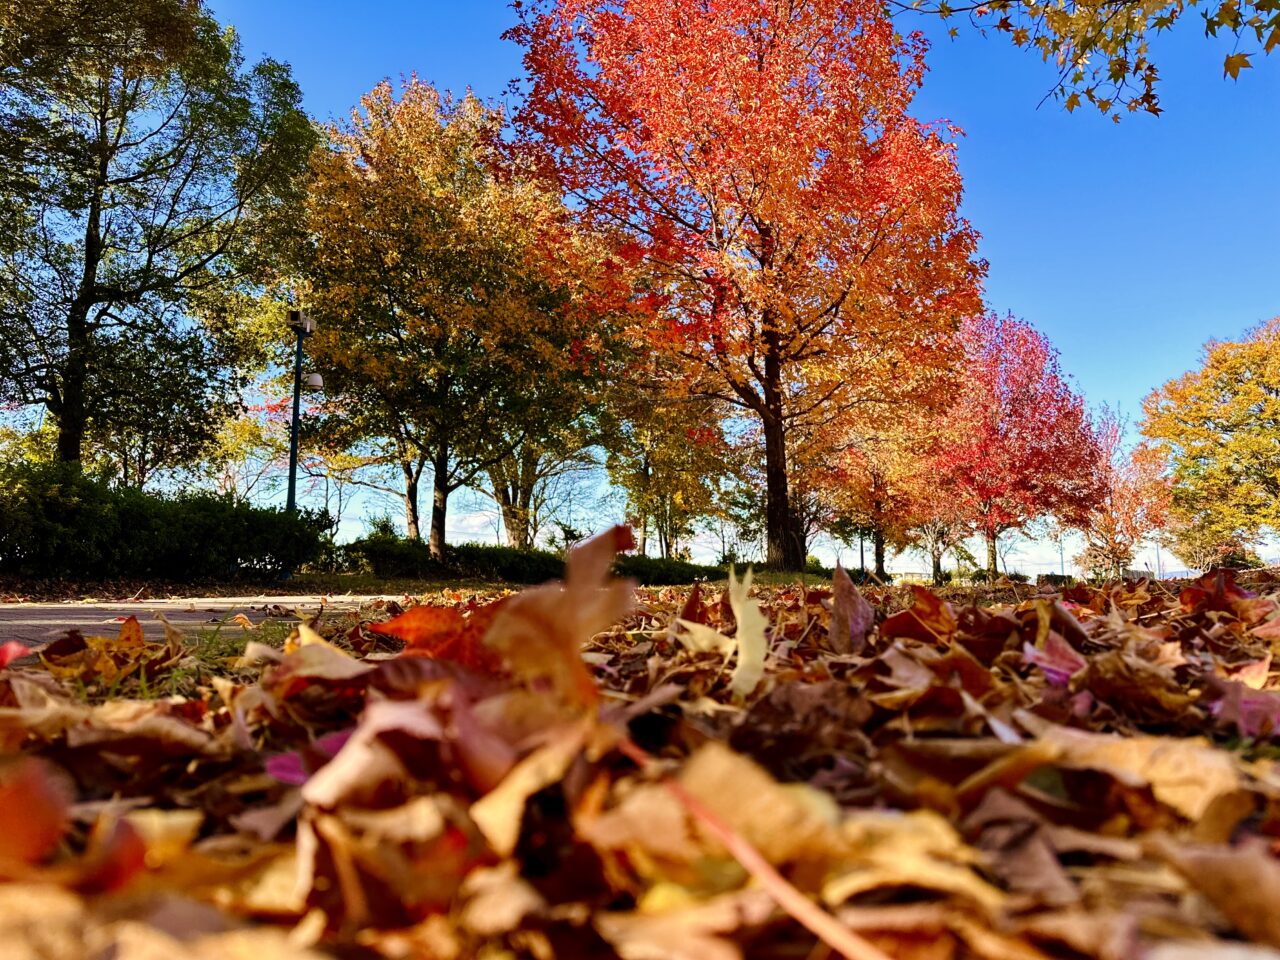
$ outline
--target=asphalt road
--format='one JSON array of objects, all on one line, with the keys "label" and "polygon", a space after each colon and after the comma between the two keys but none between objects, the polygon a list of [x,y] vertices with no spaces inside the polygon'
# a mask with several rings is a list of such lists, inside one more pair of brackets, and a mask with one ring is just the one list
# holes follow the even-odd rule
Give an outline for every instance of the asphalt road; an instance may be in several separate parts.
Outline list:
[{"label": "asphalt road", "polygon": [[[319,596],[294,596],[218,597],[100,603],[65,602],[55,603],[0,603],[0,644],[15,639],[34,647],[57,638],[74,629],[85,635],[112,636],[118,634],[120,623],[132,615],[137,617],[148,639],[163,640],[164,627],[157,614],[185,633],[196,633],[242,614],[255,625],[265,620],[296,620],[295,610],[310,615],[319,610],[325,599]],[[328,609],[357,609],[362,603],[378,598],[345,595],[327,602]]]}]

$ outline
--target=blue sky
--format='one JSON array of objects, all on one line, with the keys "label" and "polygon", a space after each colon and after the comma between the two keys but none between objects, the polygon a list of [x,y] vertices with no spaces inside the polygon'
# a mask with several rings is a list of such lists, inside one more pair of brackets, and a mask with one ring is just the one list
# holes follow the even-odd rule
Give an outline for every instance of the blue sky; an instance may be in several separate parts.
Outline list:
[{"label": "blue sky", "polygon": [[[1280,311],[1280,56],[1261,57],[1235,81],[1223,79],[1222,60],[1234,41],[1206,39],[1194,13],[1152,45],[1161,72],[1163,116],[1130,115],[1117,125],[1086,106],[1069,115],[1055,100],[1040,104],[1056,72],[1000,35],[984,38],[964,26],[954,41],[930,18],[901,21],[937,37],[928,60],[930,72],[915,105],[917,117],[950,119],[965,130],[958,157],[966,185],[965,212],[983,236],[981,253],[992,264],[986,292],[990,306],[1028,319],[1049,335],[1090,403],[1108,403],[1137,420],[1143,395],[1196,364],[1204,340],[1233,337]],[[320,118],[341,117],[377,81],[414,72],[444,88],[498,98],[521,69],[519,49],[499,38],[513,17],[504,0],[371,0],[359,4],[331,0],[211,0],[219,19],[239,29],[247,56],[269,55],[292,64],[311,112]]]}]

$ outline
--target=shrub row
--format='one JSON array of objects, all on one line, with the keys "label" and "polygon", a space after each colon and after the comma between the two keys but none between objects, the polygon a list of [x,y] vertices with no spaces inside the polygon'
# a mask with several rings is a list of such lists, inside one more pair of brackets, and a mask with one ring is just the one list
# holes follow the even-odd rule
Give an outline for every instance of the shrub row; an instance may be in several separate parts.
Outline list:
[{"label": "shrub row", "polygon": [[638,555],[624,555],[615,560],[614,569],[618,575],[634,579],[643,585],[654,586],[690,584],[696,580],[720,580],[726,578],[726,570],[720,567],[701,565],[679,560],[657,558]]},{"label": "shrub row", "polygon": [[328,519],[311,514],[288,515],[283,510],[258,508],[206,493],[190,493],[166,498],[131,489],[118,489],[66,465],[22,466],[0,470],[0,573],[40,579],[106,579],[142,577],[177,582],[257,576],[279,576],[319,557]]},{"label": "shrub row", "polygon": [[[448,547],[444,564],[431,558],[427,544],[420,540],[409,540],[383,533],[375,533],[345,547],[349,564],[382,577],[428,578],[446,576],[464,576],[522,584],[532,584],[563,577],[564,561],[560,554],[542,550],[520,550],[508,547],[472,543]],[[701,579],[723,579],[726,573],[722,568],[642,556],[622,556],[614,563],[617,575],[633,578],[646,585],[668,585],[685,584]]]}]

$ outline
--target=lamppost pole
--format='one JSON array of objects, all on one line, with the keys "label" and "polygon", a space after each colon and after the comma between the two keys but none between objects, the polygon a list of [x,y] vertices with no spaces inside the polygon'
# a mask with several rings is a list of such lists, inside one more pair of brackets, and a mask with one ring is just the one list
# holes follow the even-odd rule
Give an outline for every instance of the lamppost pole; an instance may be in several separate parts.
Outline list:
[{"label": "lamppost pole", "polygon": [[296,331],[296,342],[293,403],[290,437],[290,451],[286,511],[291,514],[296,512],[296,485],[300,424],[300,413],[302,386],[302,367],[304,338],[315,331],[315,322],[303,312],[299,310],[289,310],[289,326]]}]

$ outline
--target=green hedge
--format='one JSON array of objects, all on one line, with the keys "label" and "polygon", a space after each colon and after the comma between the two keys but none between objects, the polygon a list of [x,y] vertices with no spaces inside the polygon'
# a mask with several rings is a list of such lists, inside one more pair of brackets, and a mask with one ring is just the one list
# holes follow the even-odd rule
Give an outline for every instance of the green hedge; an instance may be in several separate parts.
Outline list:
[{"label": "green hedge", "polygon": [[464,576],[505,581],[516,584],[534,584],[564,577],[564,561],[560,554],[542,550],[521,550],[503,546],[469,543],[449,547],[446,552],[446,559],[451,569]]},{"label": "green hedge", "polygon": [[431,558],[427,544],[420,540],[409,540],[381,533],[376,533],[349,544],[344,548],[348,569],[368,571],[381,578],[434,578],[448,575],[449,569]]},{"label": "green hedge", "polygon": [[614,565],[615,572],[621,576],[632,578],[644,585],[655,586],[688,584],[698,580],[717,580],[726,579],[726,569],[719,567],[700,565],[678,560],[663,559],[637,555],[626,555],[618,558]]},{"label": "green hedge", "polygon": [[[383,533],[375,533],[346,546],[346,555],[358,567],[384,578],[430,578],[450,576],[463,576],[521,584],[533,584],[564,577],[564,561],[560,554],[542,550],[519,550],[509,547],[471,543],[447,547],[445,563],[433,561],[425,541],[404,539]],[[726,573],[721,568],[641,556],[622,556],[615,562],[615,570],[619,575],[633,578],[646,585],[666,585],[685,584],[701,579],[723,579]]]},{"label": "green hedge", "polygon": [[319,557],[328,518],[306,513],[291,516],[278,509],[258,508],[206,493],[188,493],[166,498],[131,489],[117,489],[68,465],[23,466],[0,470],[0,573],[43,579],[97,580],[146,577],[175,582],[255,576],[279,576]]}]

